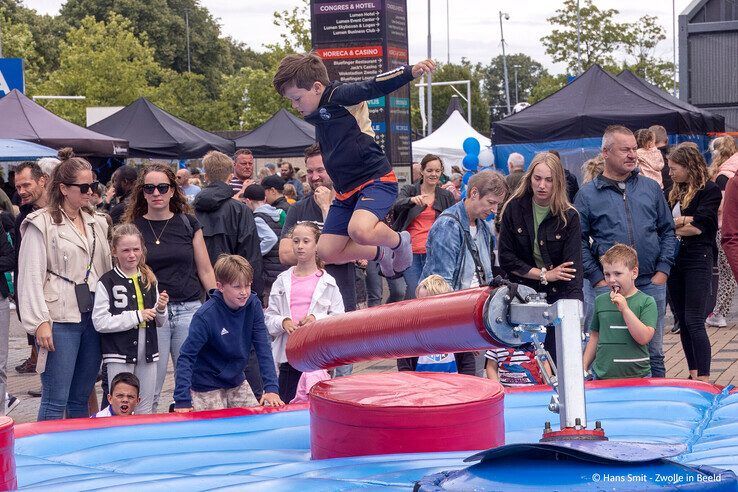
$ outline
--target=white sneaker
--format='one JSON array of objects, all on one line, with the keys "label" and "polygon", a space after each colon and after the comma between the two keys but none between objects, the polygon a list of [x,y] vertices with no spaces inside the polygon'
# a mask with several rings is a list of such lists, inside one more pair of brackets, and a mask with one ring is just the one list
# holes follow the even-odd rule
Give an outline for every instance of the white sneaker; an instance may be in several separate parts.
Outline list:
[{"label": "white sneaker", "polygon": [[708,316],[705,322],[707,325],[715,327],[726,327],[727,323],[724,316],[713,312],[710,316]]}]

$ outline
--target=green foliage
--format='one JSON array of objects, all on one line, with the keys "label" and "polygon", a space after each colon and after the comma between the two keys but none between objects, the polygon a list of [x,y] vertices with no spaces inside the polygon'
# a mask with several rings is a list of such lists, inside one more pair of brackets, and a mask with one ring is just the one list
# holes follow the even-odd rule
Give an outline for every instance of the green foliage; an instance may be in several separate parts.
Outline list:
[{"label": "green foliage", "polygon": [[[529,101],[531,93],[543,78],[548,76],[548,72],[542,65],[525,54],[519,53],[507,56],[511,108],[518,102]],[[490,117],[492,121],[498,121],[507,114],[507,109],[504,82],[503,56],[497,55],[484,69],[484,93],[490,107]],[[518,94],[516,99],[515,69],[517,65]]]},{"label": "green foliage", "polygon": [[[590,0],[584,0],[580,5],[581,35],[581,54],[582,72],[596,64],[614,74],[625,68],[633,70],[636,74],[665,89],[671,89],[673,85],[673,72],[674,66],[671,62],[656,57],[654,53],[657,44],[666,38],[664,29],[655,16],[644,15],[636,23],[622,23],[617,21],[618,10],[614,9],[601,10]],[[556,27],[551,33],[541,39],[553,61],[566,63],[570,74],[578,74],[577,45],[577,0],[565,0],[562,7],[548,21]],[[532,100],[538,100],[551,92],[558,85],[554,79],[544,81]],[[626,56],[615,58],[619,53]]]},{"label": "green foliage", "polygon": [[[311,40],[310,17],[309,12],[310,4],[309,0],[303,0],[301,4],[289,10],[278,11],[274,12],[273,24],[281,30],[280,36],[282,40],[281,48],[287,52],[307,52],[311,50],[312,45]],[[279,47],[272,45],[272,47]]]},{"label": "green foliage", "polygon": [[47,108],[57,114],[78,124],[85,125],[85,106],[127,105],[139,97],[148,95],[151,91],[151,85],[161,77],[162,71],[154,59],[154,54],[145,39],[139,40],[134,34],[131,23],[120,15],[112,13],[106,23],[90,17],[83,19],[79,27],[70,30],[61,46],[60,57],[60,68],[51,74],[48,80],[40,85],[39,93],[55,95],[81,95],[86,97],[85,102],[52,100],[46,104]]},{"label": "green foliage", "polygon": [[559,75],[550,75],[546,74],[540,78],[537,84],[532,89],[528,101],[531,105],[556,92],[565,86],[567,82],[567,77],[565,74]]},{"label": "green foliage", "polygon": [[2,51],[3,57],[10,58],[24,58],[26,83],[31,87],[39,79],[39,68],[43,63],[43,59],[37,49],[33,35],[28,24],[13,19],[3,7],[0,7],[0,31],[2,34]]},{"label": "green foliage", "polygon": [[629,26],[626,38],[625,51],[632,59],[626,60],[623,64],[623,68],[631,70],[640,77],[670,92],[673,90],[673,79],[674,63],[655,56],[655,49],[658,43],[666,39],[665,31],[663,27],[657,23],[658,19],[653,16],[644,15],[637,22]]},{"label": "green foliage", "polygon": [[212,99],[204,82],[205,75],[190,73],[180,73],[169,70],[165,72],[160,84],[152,93],[150,100],[164,110],[191,124],[209,131],[221,130],[225,128],[229,119],[228,106],[225,101]]},{"label": "green foliage", "polygon": [[[603,66],[616,64],[613,55],[624,43],[627,33],[626,25],[616,22],[614,18],[619,12],[614,9],[601,10],[593,4],[592,0],[584,0],[580,6],[580,17],[581,59],[583,71],[595,64]],[[578,73],[577,28],[577,0],[565,0],[562,8],[556,10],[556,15],[547,19],[549,23],[559,27],[552,30],[550,34],[540,39],[546,48],[546,53],[551,55],[553,61],[566,63],[570,72],[574,74]]]},{"label": "green foliage", "polygon": [[227,78],[223,88],[223,99],[228,108],[228,114],[231,118],[228,125],[230,129],[254,129],[271,117],[275,112],[282,108],[291,109],[291,105],[287,99],[280,96],[274,89],[272,85],[273,71],[246,67],[237,74]]}]

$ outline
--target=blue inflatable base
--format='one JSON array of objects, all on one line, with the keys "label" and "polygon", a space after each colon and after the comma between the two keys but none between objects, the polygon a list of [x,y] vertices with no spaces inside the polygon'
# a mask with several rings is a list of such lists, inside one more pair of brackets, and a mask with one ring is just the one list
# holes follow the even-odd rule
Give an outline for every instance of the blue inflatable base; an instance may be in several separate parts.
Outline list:
[{"label": "blue inflatable base", "polygon": [[[221,490],[336,491],[374,489],[410,491],[424,477],[465,468],[470,464],[462,462],[474,452],[459,452],[369,456],[316,461],[311,461],[309,449],[309,414],[303,410],[248,416],[91,429],[30,435],[16,440],[15,453],[19,489],[30,490],[74,491],[134,486],[138,490]],[[738,471],[738,394],[718,393],[688,387],[664,386],[601,387],[587,390],[589,423],[600,420],[611,441],[626,441],[679,444],[685,446],[685,452],[673,458],[674,463],[664,465],[674,479],[662,483],[664,489],[688,485],[709,490],[717,483],[705,481],[686,483],[688,474],[682,465],[705,466]],[[602,463],[590,468],[540,460],[530,463],[531,457],[506,456],[503,474],[496,475],[497,487],[506,490],[544,490],[547,476],[569,481],[572,490],[596,480],[594,473],[616,477],[638,476],[653,471],[647,465]],[[538,442],[546,419],[557,427],[556,415],[547,411],[550,391],[508,393],[505,398],[506,440],[508,444]],[[607,489],[626,490],[616,478],[604,485]]]}]

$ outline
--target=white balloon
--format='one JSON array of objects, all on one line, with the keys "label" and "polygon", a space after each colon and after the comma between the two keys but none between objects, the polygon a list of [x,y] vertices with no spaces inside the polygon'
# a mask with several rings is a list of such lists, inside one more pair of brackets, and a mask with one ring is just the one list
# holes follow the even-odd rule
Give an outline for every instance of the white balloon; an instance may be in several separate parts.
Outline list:
[{"label": "white balloon", "polygon": [[479,157],[478,155],[479,161],[479,167],[494,167],[494,155],[490,147],[484,147],[480,152]]}]

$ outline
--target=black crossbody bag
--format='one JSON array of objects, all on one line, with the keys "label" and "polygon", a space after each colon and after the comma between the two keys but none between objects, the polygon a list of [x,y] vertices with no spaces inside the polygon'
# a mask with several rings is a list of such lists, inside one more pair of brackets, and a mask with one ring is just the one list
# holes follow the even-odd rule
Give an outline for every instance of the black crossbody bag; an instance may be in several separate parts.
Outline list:
[{"label": "black crossbody bag", "polygon": [[94,227],[93,225],[92,230],[93,241],[92,250],[83,283],[77,283],[70,279],[57,273],[47,269],[47,272],[61,279],[74,284],[74,289],[79,311],[82,314],[89,313],[93,310],[94,302],[94,298],[88,284],[88,280],[90,275],[93,263],[96,246],[96,236]]}]

